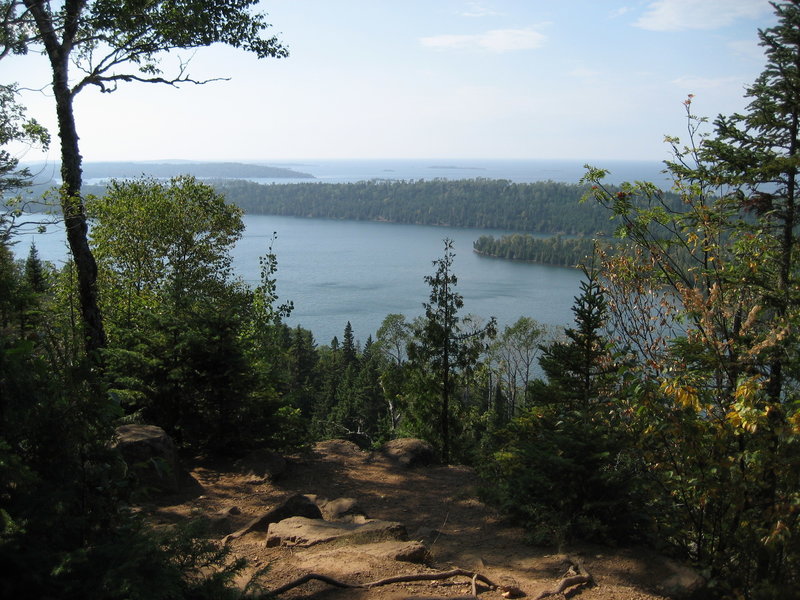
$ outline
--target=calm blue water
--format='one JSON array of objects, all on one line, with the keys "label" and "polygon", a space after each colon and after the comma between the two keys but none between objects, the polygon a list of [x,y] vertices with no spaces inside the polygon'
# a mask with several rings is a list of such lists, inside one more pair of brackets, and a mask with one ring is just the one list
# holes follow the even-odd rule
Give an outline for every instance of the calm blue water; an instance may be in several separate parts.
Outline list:
[{"label": "calm blue water", "polygon": [[[551,325],[566,325],[572,322],[571,306],[582,274],[575,270],[511,262],[476,256],[472,251],[472,242],[483,233],[501,234],[505,232],[451,228],[247,215],[245,235],[233,252],[237,273],[248,282],[256,283],[259,275],[258,257],[266,253],[273,230],[278,236],[274,249],[278,257],[277,289],[282,300],[293,300],[296,309],[287,323],[312,329],[318,343],[327,344],[335,335],[341,337],[346,322],[351,321],[356,338],[362,342],[375,333],[387,313],[404,313],[409,320],[423,312],[422,303],[428,300],[429,289],[422,278],[434,272],[432,261],[443,255],[443,238],[453,238],[456,255],[454,270],[459,279],[457,290],[464,296],[463,314],[471,313],[486,318],[495,315],[501,327],[524,315]],[[320,181],[347,182],[376,178],[411,179],[488,177],[524,182],[548,179],[575,183],[583,174],[583,161],[508,161],[377,160],[371,161],[305,161],[301,163],[269,163],[310,172]],[[62,263],[67,253],[62,230],[53,226],[48,234],[22,234],[14,250],[23,258],[34,239],[42,259]],[[652,162],[610,162],[594,165],[614,170],[609,182],[637,179],[657,180],[661,166]]]},{"label": "calm blue water", "polygon": [[443,255],[443,238],[453,238],[455,252],[454,271],[458,277],[457,289],[465,299],[462,314],[472,313],[485,318],[496,316],[501,326],[509,324],[525,314],[548,324],[561,325],[571,322],[571,305],[578,288],[580,273],[574,270],[511,262],[481,257],[472,252],[472,243],[481,232],[465,229],[249,215],[245,219],[247,231],[234,252],[237,271],[247,277],[257,277],[258,256],[265,253],[272,231],[279,233],[274,248],[278,257],[278,292],[282,298],[294,300],[296,311],[287,322],[311,329],[320,343],[328,343],[335,334],[340,338],[347,320],[351,322],[355,336],[362,341],[374,334],[387,313],[402,313],[410,319],[423,313],[422,303],[428,300],[429,289],[423,277],[434,272],[432,261]]}]

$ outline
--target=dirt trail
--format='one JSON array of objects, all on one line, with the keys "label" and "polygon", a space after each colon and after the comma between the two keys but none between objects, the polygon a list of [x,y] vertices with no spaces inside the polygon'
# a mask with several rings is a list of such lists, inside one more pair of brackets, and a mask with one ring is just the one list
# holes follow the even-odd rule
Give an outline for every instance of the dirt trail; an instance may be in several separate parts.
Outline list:
[{"label": "dirt trail", "polygon": [[[479,572],[495,582],[519,587],[532,599],[543,591],[554,589],[565,572],[564,556],[526,544],[523,532],[476,499],[476,477],[470,468],[453,466],[404,469],[380,455],[361,452],[347,442],[318,443],[310,453],[290,458],[287,472],[273,484],[221,465],[202,464],[190,469],[195,484],[180,497],[167,499],[149,508],[153,520],[170,523],[193,516],[212,516],[212,525],[221,538],[269,510],[293,493],[310,494],[329,499],[353,497],[370,518],[401,522],[412,540],[423,540],[431,552],[425,565],[394,561],[361,553],[358,546],[322,544],[307,548],[265,547],[265,532],[253,532],[229,542],[234,554],[250,560],[250,569],[243,581],[256,569],[270,566],[264,582],[270,590],[311,571],[349,582],[368,582],[399,574],[429,572],[460,568]],[[643,549],[613,549],[585,546],[570,549],[570,555],[580,558],[596,584],[573,589],[566,597],[584,600],[656,600],[664,597],[657,594],[675,573],[675,565]],[[459,596],[469,593],[469,581],[463,577],[447,581],[395,584],[369,590],[337,589],[319,582],[311,582],[280,596],[284,598],[351,599],[388,599]],[[501,598],[501,592],[479,588],[479,598]]]}]

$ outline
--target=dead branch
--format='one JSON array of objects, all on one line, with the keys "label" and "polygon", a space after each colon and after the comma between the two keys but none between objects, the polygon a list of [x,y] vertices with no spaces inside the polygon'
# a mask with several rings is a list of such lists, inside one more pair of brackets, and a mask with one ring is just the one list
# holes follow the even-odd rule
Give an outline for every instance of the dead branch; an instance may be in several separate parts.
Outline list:
[{"label": "dead branch", "polygon": [[477,580],[492,589],[497,589],[502,587],[480,574],[462,569],[454,569],[446,572],[410,574],[394,576],[375,581],[362,584],[354,584],[340,581],[327,576],[315,573],[307,574],[267,593],[267,596],[276,596],[313,580],[318,580],[333,586],[343,588],[353,588],[368,589],[395,583],[421,581],[432,581],[446,579],[459,576],[464,576],[472,579],[472,598],[477,598]]},{"label": "dead branch", "polygon": [[556,588],[550,591],[544,591],[537,596],[535,600],[540,600],[547,597],[557,595],[563,593],[567,588],[578,585],[593,583],[593,578],[580,561],[575,559],[567,559],[571,566],[567,573],[561,580]]}]

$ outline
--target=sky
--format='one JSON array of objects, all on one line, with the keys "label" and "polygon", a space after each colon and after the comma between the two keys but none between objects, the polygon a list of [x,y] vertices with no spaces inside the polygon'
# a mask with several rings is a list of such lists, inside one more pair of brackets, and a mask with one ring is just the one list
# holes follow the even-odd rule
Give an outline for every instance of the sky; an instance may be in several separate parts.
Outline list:
[{"label": "sky", "polygon": [[[189,73],[196,78],[226,77],[230,80],[177,88],[148,84],[126,83],[113,95],[86,88],[74,101],[82,154],[87,161],[187,159],[283,163],[306,159],[434,158],[665,160],[670,155],[663,136],[686,134],[686,95],[694,94],[692,112],[709,117],[745,110],[744,88],[754,81],[765,65],[756,30],[776,23],[768,0],[264,0],[259,7],[273,25],[269,32],[289,47],[289,58],[258,60],[244,52],[221,46],[198,50],[191,58]],[[0,79],[36,90],[47,87],[50,77],[44,56],[33,54],[0,61]],[[27,92],[22,99],[32,115],[55,131],[54,106],[46,91]],[[190,54],[176,53],[162,59],[166,71]],[[23,161],[42,159],[43,154],[33,149],[17,152]],[[51,147],[45,158],[57,161],[57,147]]]}]

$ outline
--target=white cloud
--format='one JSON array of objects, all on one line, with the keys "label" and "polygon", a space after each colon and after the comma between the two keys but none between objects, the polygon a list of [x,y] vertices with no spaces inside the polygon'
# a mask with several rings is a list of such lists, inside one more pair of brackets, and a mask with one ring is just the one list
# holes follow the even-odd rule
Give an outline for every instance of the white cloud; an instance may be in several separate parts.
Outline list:
[{"label": "white cloud", "polygon": [[611,12],[611,16],[612,18],[616,18],[620,17],[624,15],[632,10],[629,6],[623,6],[621,7],[616,9]]},{"label": "white cloud", "polygon": [[446,34],[421,38],[420,42],[423,46],[441,49],[467,49],[474,48],[499,53],[514,51],[535,49],[541,47],[547,39],[545,35],[532,29],[504,29],[502,30],[491,30],[481,34],[463,35],[454,35]]},{"label": "white cloud", "polygon": [[466,17],[486,17],[503,16],[503,13],[495,11],[487,6],[482,2],[468,2],[468,8],[460,15]]},{"label": "white cloud", "polygon": [[707,30],[721,28],[729,25],[739,18],[755,19],[772,10],[767,0],[656,0],[649,5],[646,11],[633,25],[651,31],[680,31],[690,29]]}]

